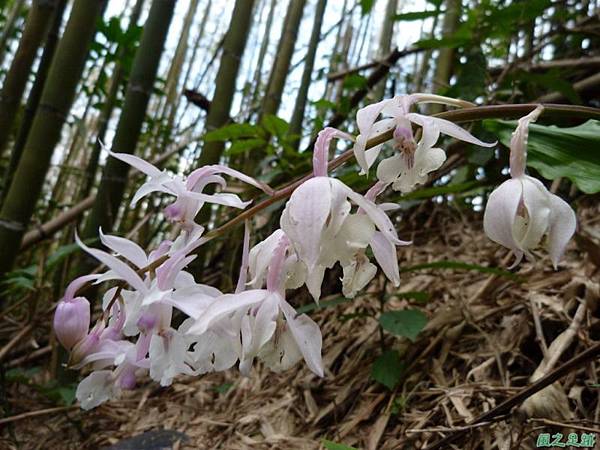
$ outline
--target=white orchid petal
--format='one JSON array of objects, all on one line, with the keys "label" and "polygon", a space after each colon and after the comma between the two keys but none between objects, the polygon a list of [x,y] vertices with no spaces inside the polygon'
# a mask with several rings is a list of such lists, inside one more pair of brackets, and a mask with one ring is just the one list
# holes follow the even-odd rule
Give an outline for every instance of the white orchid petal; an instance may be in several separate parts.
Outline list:
[{"label": "white orchid petal", "polygon": [[[550,208],[549,192],[545,186],[540,182],[532,177],[525,176],[517,179],[521,181],[523,190],[523,202],[528,214],[526,227],[523,234],[518,235],[513,231],[514,238],[520,244],[520,249],[528,253],[528,250],[536,248],[539,244],[542,238],[549,228]],[[521,220],[517,215],[517,223]]]},{"label": "white orchid petal", "polygon": [[515,240],[513,234],[513,226],[519,205],[521,201],[523,193],[522,183],[516,179],[509,179],[503,183],[492,192],[489,197],[484,214],[484,230],[487,236],[495,242],[511,250],[518,255],[521,251],[519,244]]},{"label": "white orchid petal", "polygon": [[120,277],[134,288],[143,293],[147,292],[148,290],[145,284],[138,274],[128,265],[114,256],[106,252],[86,246],[80,239],[76,233],[75,237],[77,244],[85,251],[108,267]]},{"label": "white orchid petal", "polygon": [[377,178],[381,181],[387,183],[391,183],[398,179],[401,173],[406,169],[406,165],[404,159],[401,154],[397,153],[391,157],[385,159],[380,162],[377,168]]},{"label": "white orchid petal", "polygon": [[312,270],[307,273],[306,284],[308,290],[311,295],[317,304],[318,304],[321,294],[321,287],[323,282],[325,267],[320,265],[316,265]]},{"label": "white orchid petal", "polygon": [[210,326],[220,319],[232,313],[241,309],[250,307],[250,306],[260,302],[269,294],[267,290],[256,289],[234,294],[226,294],[217,298],[212,302],[201,316],[191,327],[187,333],[199,335],[207,331]]},{"label": "white orchid petal", "polygon": [[119,153],[108,151],[109,155],[124,162],[151,177],[158,177],[161,175],[162,171],[150,163],[138,157],[131,154],[123,153]]},{"label": "white orchid petal", "polygon": [[139,268],[145,267],[148,263],[148,259],[145,251],[136,243],[128,239],[122,237],[111,235],[105,235],[100,227],[99,234],[102,243],[116,253],[124,257],[129,261],[136,265]]},{"label": "white orchid petal", "polygon": [[386,239],[384,235],[380,232],[375,232],[370,242],[371,249],[376,260],[388,279],[392,282],[395,287],[399,286],[400,282],[398,259],[395,245]]},{"label": "white orchid petal", "polygon": [[325,177],[315,177],[305,182],[293,192],[281,217],[280,226],[293,243],[299,256],[306,264],[309,270],[313,269],[319,258],[321,243],[321,237],[331,209],[331,192],[330,179]]},{"label": "white orchid petal", "polygon": [[362,209],[371,219],[382,233],[392,242],[397,245],[408,245],[410,242],[402,241],[398,238],[396,230],[388,216],[382,211],[372,202],[366,199],[361,195],[353,191],[338,180],[332,179],[331,181],[342,185],[347,189],[348,197]]},{"label": "white orchid petal", "polygon": [[405,116],[412,122],[424,127],[429,121],[433,121],[442,133],[460,140],[477,145],[485,147],[492,147],[496,145],[498,141],[491,143],[487,143],[480,140],[475,137],[470,133],[459,126],[450,121],[436,117],[426,116],[415,113],[409,113]]},{"label": "white orchid petal", "polygon": [[193,286],[188,287],[190,288],[178,289],[172,294],[163,299],[164,303],[175,307],[189,316],[194,319],[198,319],[205,310],[215,301],[215,297],[207,294]]},{"label": "white orchid petal", "polygon": [[185,195],[192,199],[210,203],[242,209],[246,208],[252,201],[243,202],[237,195],[229,193],[204,194],[200,193],[192,192],[187,192]]},{"label": "white orchid petal", "polygon": [[373,278],[375,275],[377,270],[376,266],[369,262],[366,256],[359,254],[353,262],[343,267],[342,291],[345,296],[349,298],[354,298],[357,292],[364,288]]},{"label": "white orchid petal", "polygon": [[289,328],[310,370],[322,378],[324,375],[324,371],[321,354],[322,344],[322,337],[321,332],[317,324],[305,314],[296,317],[296,312],[292,306],[283,299],[280,304],[281,309],[286,319]]},{"label": "white orchid petal", "polygon": [[556,195],[551,194],[550,199],[551,208],[550,225],[548,232],[548,236],[547,247],[555,269],[564,252],[566,246],[568,242],[572,237],[576,229],[576,218],[575,213],[569,204]]}]

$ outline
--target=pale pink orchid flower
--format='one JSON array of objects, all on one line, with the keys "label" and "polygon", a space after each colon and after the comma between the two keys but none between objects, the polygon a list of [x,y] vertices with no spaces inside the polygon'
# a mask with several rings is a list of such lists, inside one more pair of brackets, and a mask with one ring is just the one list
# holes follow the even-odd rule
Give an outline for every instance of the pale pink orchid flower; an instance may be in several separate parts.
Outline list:
[{"label": "pale pink orchid flower", "polygon": [[512,178],[503,183],[490,194],[484,214],[484,230],[490,239],[511,250],[517,258],[511,267],[516,266],[524,256],[533,261],[531,250],[538,248],[546,237],[543,247],[546,247],[554,267],[556,269],[568,242],[574,234],[576,227],[576,217],[574,211],[564,200],[552,193],[538,180],[525,174],[527,139],[528,141],[529,124],[536,121],[544,108],[539,105],[535,110],[520,119],[511,139],[510,173]]},{"label": "pale pink orchid flower", "polygon": [[[383,144],[378,145],[366,151],[367,140],[393,128],[394,146],[397,154],[380,162],[377,171],[378,179],[392,185],[393,189],[408,193],[415,185],[423,183],[427,178],[427,174],[441,167],[446,158],[446,154],[442,149],[434,147],[441,133],[466,142],[486,147],[493,147],[496,143],[485,143],[454,123],[443,119],[410,112],[411,105],[422,103],[436,103],[457,106],[466,106],[464,101],[430,94],[401,95],[364,107],[357,112],[357,124],[359,131],[353,150],[357,161],[363,173],[367,173],[381,151]],[[422,127],[422,138],[416,143],[413,131],[413,124]],[[378,120],[380,114],[386,117]]]},{"label": "pale pink orchid flower", "polygon": [[194,219],[205,203],[210,203],[242,209],[249,205],[250,201],[244,202],[236,194],[226,193],[203,194],[203,190],[209,184],[217,184],[224,188],[226,187],[226,181],[220,174],[228,175],[258,188],[270,195],[274,192],[269,186],[250,177],[238,171],[223,165],[210,165],[195,170],[186,178],[176,175],[171,175],[167,172],[159,169],[141,158],[125,153],[116,153],[108,151],[110,155],[130,165],[148,176],[149,180],[138,189],[132,200],[132,205],[151,192],[162,192],[176,196],[176,200],[165,208],[164,213],[169,220],[181,223],[185,226],[192,228],[196,226]]},{"label": "pale pink orchid flower", "polygon": [[[335,134],[321,131],[315,144],[314,167],[315,177],[306,181],[293,192],[281,216],[280,226],[292,243],[297,257],[306,267],[306,284],[313,298],[318,302],[325,270],[339,261],[344,269],[343,285],[345,294],[352,295],[365,286],[374,275],[375,266],[366,261],[363,256],[359,256],[373,240],[374,255],[386,273],[395,284],[399,281],[399,277],[392,273],[397,264],[395,246],[410,244],[399,239],[394,226],[383,209],[369,199],[355,192],[339,180],[326,176],[326,165],[329,142]],[[361,214],[351,214],[352,202],[360,209]],[[378,184],[379,191],[385,185]]]},{"label": "pale pink orchid flower", "polygon": [[228,325],[231,332],[238,336],[241,346],[239,350],[240,372],[245,375],[249,374],[254,358],[259,356],[272,370],[280,370],[284,367],[289,367],[303,358],[311,371],[320,376],[324,374],[321,357],[322,338],[318,325],[305,314],[298,315],[294,309],[285,299],[286,261],[288,252],[292,250],[289,239],[280,233],[267,269],[266,289],[253,289],[240,291],[233,294],[226,294],[216,299],[189,329],[190,334],[203,335],[214,328],[218,329]]}]

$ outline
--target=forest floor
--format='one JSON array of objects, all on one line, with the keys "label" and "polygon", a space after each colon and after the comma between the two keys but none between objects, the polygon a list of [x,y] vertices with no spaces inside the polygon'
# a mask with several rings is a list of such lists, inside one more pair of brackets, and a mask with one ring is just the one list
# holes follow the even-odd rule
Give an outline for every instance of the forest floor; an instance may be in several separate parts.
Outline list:
[{"label": "forest floor", "polygon": [[[598,246],[591,242],[600,238],[600,210],[591,207],[578,209],[580,237],[571,243],[558,271],[553,270],[547,258],[521,264],[515,278],[466,269],[421,269],[400,274],[403,282],[396,292],[387,287],[385,309],[420,308],[430,319],[414,343],[387,334],[382,338],[375,315],[381,308],[381,283],[373,283],[365,296],[310,312],[322,329],[325,378],[316,377],[302,364],[279,375],[257,364],[250,377],[242,378],[236,370],[194,378],[180,378],[165,389],[148,380],[137,390],[86,413],[74,407],[0,421],[0,448],[41,449],[159,449],[160,442],[179,437],[174,449],[322,449],[322,438],[361,449],[421,449],[462,427],[530,383],[532,376],[539,377],[600,340],[598,266]],[[600,365],[597,360],[577,368],[500,420],[473,428],[450,449],[534,449],[540,433],[567,434],[600,431]],[[481,220],[454,208],[438,206],[423,224],[418,211],[402,228],[420,230],[411,234],[415,245],[400,249],[401,267],[444,260],[499,267],[507,263],[506,251],[484,237]],[[372,364],[384,347],[401,351],[407,364],[400,384],[392,392],[371,378]],[[14,415],[52,408],[37,391],[25,384],[12,384],[5,393]],[[397,292],[425,291],[430,299],[423,303],[397,297]],[[324,305],[337,295],[322,300]]]}]

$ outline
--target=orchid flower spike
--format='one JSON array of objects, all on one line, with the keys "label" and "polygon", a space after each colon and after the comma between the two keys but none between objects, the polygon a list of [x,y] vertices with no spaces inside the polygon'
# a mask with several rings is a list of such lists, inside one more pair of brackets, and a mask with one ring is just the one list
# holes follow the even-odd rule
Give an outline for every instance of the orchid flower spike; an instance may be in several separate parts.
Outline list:
[{"label": "orchid flower spike", "polygon": [[573,235],[576,227],[576,217],[574,212],[564,200],[548,191],[546,187],[538,180],[525,174],[526,152],[529,124],[537,120],[544,108],[540,106],[520,120],[511,140],[510,172],[511,178],[503,183],[490,194],[484,215],[484,229],[489,238],[512,251],[517,257],[511,268],[519,263],[524,255],[533,260],[531,252],[541,244],[544,237],[546,237],[544,245],[548,251],[555,270],[564,252],[566,245]]},{"label": "orchid flower spike", "polygon": [[[383,143],[366,150],[368,140],[386,131],[393,130],[395,155],[382,161],[377,168],[377,176],[379,180],[392,185],[393,189],[403,192],[410,192],[415,185],[424,183],[427,179],[427,175],[441,166],[447,157],[441,148],[434,147],[441,133],[466,142],[485,147],[491,147],[497,144],[481,141],[459,126],[446,120],[410,112],[411,105],[419,103],[437,103],[455,106],[473,106],[467,102],[432,94],[412,94],[402,95],[367,106],[357,111],[357,122],[359,133],[353,151],[363,173],[367,173],[381,151]],[[413,124],[422,127],[422,136],[417,144],[413,131]],[[380,115],[387,117],[377,121]]]}]

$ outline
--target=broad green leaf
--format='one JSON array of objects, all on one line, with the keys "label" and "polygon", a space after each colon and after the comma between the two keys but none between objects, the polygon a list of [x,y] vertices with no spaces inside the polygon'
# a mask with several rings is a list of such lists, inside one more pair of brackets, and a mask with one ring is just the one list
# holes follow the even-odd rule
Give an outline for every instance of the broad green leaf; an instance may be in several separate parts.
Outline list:
[{"label": "broad green leaf", "polygon": [[466,263],[459,261],[439,261],[428,263],[419,264],[412,266],[402,267],[399,272],[408,272],[426,269],[455,269],[470,270],[502,276],[510,278],[518,278],[517,275],[508,271],[494,267],[488,267],[475,264]]},{"label": "broad green leaf", "polygon": [[437,10],[430,10],[432,11],[427,11],[411,12],[394,15],[394,21],[412,21],[425,19],[430,17],[434,17],[438,15],[441,11]]},{"label": "broad green leaf", "polygon": [[235,123],[233,124],[226,125],[218,129],[206,133],[203,138],[206,142],[217,141],[224,141],[242,138],[250,138],[259,136],[259,128],[254,125],[243,123],[239,124]]},{"label": "broad green leaf", "polygon": [[408,310],[390,311],[380,315],[379,322],[383,329],[395,335],[405,337],[414,342],[417,336],[427,323],[427,318],[424,313],[418,310],[406,309]]},{"label": "broad green leaf", "polygon": [[405,368],[404,364],[401,360],[397,351],[393,350],[388,350],[379,356],[374,362],[371,373],[371,377],[376,381],[382,384],[391,390],[395,388],[400,379]]},{"label": "broad green leaf", "polygon": [[348,446],[346,445],[333,442],[326,439],[322,439],[322,443],[324,447],[328,450],[358,450],[354,447]]},{"label": "broad green leaf", "polygon": [[[562,128],[555,126],[546,126],[535,124],[530,124],[527,165],[536,169],[545,178],[552,180],[561,177],[570,179],[582,192],[590,194],[600,192],[600,121],[590,120],[583,124],[575,127]],[[484,125],[487,129],[495,133],[504,145],[509,146],[511,135],[518,123],[511,121],[484,120]]]}]

